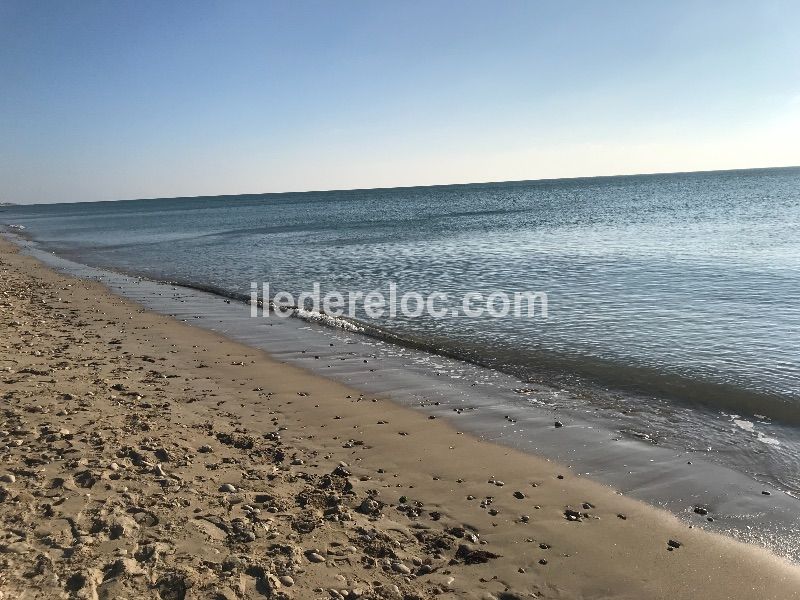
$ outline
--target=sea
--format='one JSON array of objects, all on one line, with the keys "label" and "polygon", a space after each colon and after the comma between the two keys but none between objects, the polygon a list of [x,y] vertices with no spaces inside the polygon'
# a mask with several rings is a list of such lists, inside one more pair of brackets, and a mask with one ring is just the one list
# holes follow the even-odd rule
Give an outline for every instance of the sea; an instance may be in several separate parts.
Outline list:
[{"label": "sea", "polygon": [[624,438],[678,452],[694,452],[796,498],[800,493],[800,167],[336,191],[173,198],[8,206],[0,208],[0,223],[40,251],[80,264],[152,282],[164,282],[239,303],[250,298],[252,282],[297,296],[319,284],[322,292],[379,291],[442,293],[458,300],[468,293],[545,292],[548,316],[372,315],[360,310],[353,316],[324,319],[310,311],[296,311],[294,317],[405,349],[479,367],[514,380],[518,401],[503,399],[519,412],[540,403],[557,412],[561,404]]}]

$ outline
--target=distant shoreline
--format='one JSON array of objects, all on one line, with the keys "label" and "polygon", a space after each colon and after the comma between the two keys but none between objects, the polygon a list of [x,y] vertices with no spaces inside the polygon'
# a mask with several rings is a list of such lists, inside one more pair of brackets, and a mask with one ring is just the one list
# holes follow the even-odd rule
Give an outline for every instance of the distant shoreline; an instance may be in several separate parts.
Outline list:
[{"label": "distant shoreline", "polygon": [[283,191],[256,193],[252,192],[195,195],[109,199],[88,201],[27,203],[22,204],[14,203],[8,204],[15,206],[33,206],[63,204],[89,204],[115,202],[140,202],[164,200],[194,200],[214,198],[257,198],[267,196],[288,196],[310,194],[332,194],[344,192],[366,192],[400,190],[415,190],[431,188],[464,187],[464,188],[487,187],[504,184],[518,184],[522,185],[540,183],[573,182],[620,178],[653,177],[671,175],[699,175],[719,173],[740,173],[744,174],[771,171],[800,169],[800,165],[785,165],[787,166],[741,168],[689,171],[669,171],[659,172],[576,176],[556,178],[546,178],[500,181],[425,184],[421,185],[389,186],[324,189],[317,190]]}]

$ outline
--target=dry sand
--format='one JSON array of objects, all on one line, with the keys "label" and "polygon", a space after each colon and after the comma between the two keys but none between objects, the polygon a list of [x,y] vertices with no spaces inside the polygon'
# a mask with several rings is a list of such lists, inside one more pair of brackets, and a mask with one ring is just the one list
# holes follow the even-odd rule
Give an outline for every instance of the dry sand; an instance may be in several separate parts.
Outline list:
[{"label": "dry sand", "polygon": [[565,467],[461,434],[447,423],[314,375],[216,335],[146,311],[93,283],[59,275],[0,241],[0,598],[161,598],[458,598],[739,598],[800,598],[800,569],[760,549],[687,526],[665,512],[623,496],[608,487],[575,476]]}]

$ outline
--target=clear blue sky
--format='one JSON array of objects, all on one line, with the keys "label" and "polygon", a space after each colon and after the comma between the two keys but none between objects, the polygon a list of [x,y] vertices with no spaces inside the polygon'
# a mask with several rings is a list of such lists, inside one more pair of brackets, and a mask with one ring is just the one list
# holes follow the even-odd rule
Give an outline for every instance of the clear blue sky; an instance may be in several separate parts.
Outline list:
[{"label": "clear blue sky", "polygon": [[431,2],[156,2],[0,0],[0,201],[45,202],[404,185],[800,164],[800,2],[671,1]]}]

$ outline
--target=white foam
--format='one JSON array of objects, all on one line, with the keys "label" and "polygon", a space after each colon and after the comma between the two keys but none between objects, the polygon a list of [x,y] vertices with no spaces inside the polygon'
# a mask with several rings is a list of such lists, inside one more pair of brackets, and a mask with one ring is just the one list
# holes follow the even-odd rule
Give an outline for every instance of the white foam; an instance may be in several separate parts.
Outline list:
[{"label": "white foam", "polygon": [[303,309],[294,309],[293,314],[297,317],[309,322],[317,323],[346,330],[351,332],[362,333],[365,331],[363,327],[358,326],[347,320],[339,317],[330,316],[320,312]]},{"label": "white foam", "polygon": [[733,422],[737,427],[749,432],[754,432],[754,424],[749,421],[741,419],[735,419],[734,417]]},{"label": "white foam", "polygon": [[779,446],[781,445],[780,441],[775,438],[769,437],[757,432],[757,439],[761,442],[770,445],[775,446]]}]

